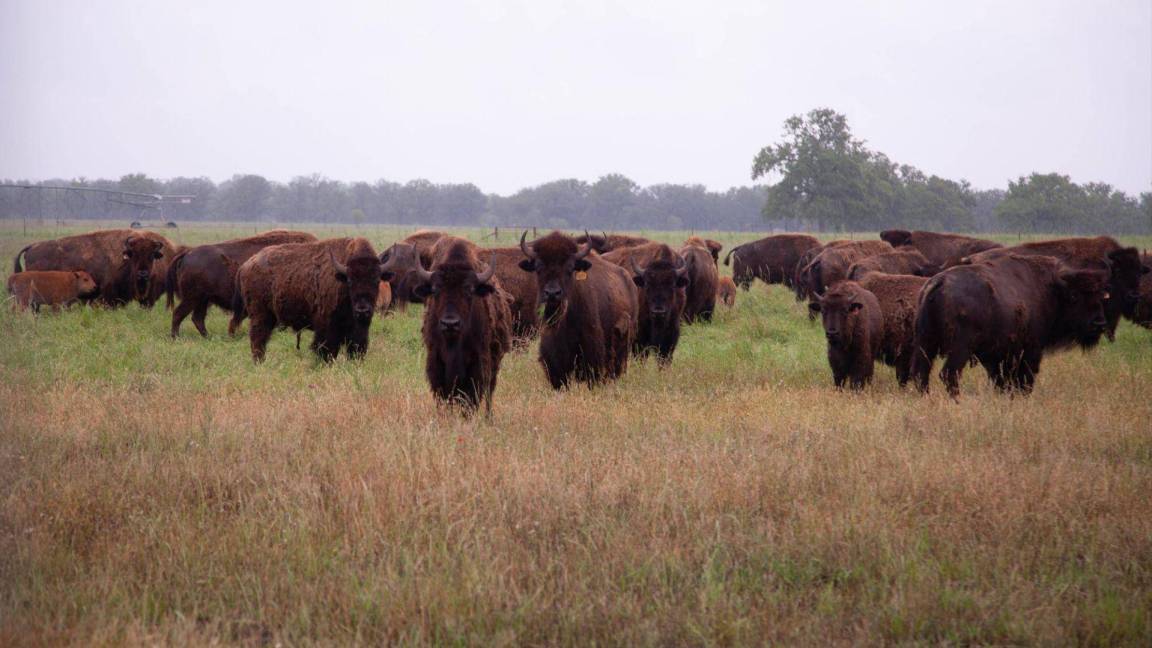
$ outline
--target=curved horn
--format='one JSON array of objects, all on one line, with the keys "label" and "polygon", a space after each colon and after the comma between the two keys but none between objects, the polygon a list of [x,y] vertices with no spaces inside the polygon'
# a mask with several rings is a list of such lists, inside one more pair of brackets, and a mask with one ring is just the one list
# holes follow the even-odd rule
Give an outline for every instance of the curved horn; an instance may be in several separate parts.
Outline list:
[{"label": "curved horn", "polygon": [[520,241],[520,248],[523,253],[527,258],[532,259],[536,259],[536,253],[525,243],[527,231],[525,230],[522,234]]},{"label": "curved horn", "polygon": [[430,282],[433,276],[433,272],[428,270],[423,267],[423,262],[418,254],[416,257],[416,270],[415,270],[421,282]]},{"label": "curved horn", "polygon": [[488,267],[485,272],[476,274],[476,281],[480,284],[486,284],[493,277],[495,270],[495,255],[491,255],[488,262]]},{"label": "curved horn", "polygon": [[682,255],[677,254],[676,256],[678,261],[678,263],[675,269],[676,274],[677,278],[683,277],[687,272],[688,268],[688,264]]},{"label": "curved horn", "polygon": [[592,243],[589,235],[586,229],[585,231],[586,243],[579,249],[575,257],[576,261],[585,258],[592,250]]},{"label": "curved horn", "polygon": [[632,271],[635,276],[643,276],[644,270],[637,265],[635,259],[634,255],[630,254],[628,257],[630,266]]},{"label": "curved horn", "polygon": [[331,249],[328,249],[331,262],[335,269],[338,274],[342,274],[346,275],[348,269],[346,265],[338,261]]}]

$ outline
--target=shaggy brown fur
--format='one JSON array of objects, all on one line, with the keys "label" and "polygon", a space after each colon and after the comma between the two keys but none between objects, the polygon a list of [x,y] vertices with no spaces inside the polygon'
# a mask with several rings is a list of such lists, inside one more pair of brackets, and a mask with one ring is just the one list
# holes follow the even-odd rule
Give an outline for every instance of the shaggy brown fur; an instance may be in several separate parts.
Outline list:
[{"label": "shaggy brown fur", "polygon": [[585,234],[576,237],[575,242],[579,245],[583,245],[591,240],[591,248],[598,253],[603,254],[621,248],[637,246],[652,242],[646,238],[628,235],[609,235],[603,234],[599,235],[593,234],[591,235]]},{"label": "shaggy brown fur", "polygon": [[1150,270],[1142,275],[1139,286],[1139,296],[1134,321],[1138,324],[1147,328],[1152,328],[1152,255],[1146,252],[1141,255],[1142,265]]},{"label": "shaggy brown fur", "polygon": [[660,243],[649,243],[644,245],[614,250],[602,256],[604,260],[617,265],[629,272],[639,289],[638,320],[637,336],[633,348],[634,353],[643,357],[655,351],[659,362],[663,365],[671,362],[680,336],[681,319],[684,314],[687,297],[685,288],[689,286],[688,267],[686,262],[667,245]]},{"label": "shaggy brown fur", "polygon": [[540,302],[545,306],[540,345],[540,358],[550,384],[557,389],[568,385],[572,378],[590,385],[618,378],[626,371],[629,357],[637,331],[638,307],[638,291],[628,272],[604,260],[586,246],[578,246],[573,239],[559,232],[554,232],[530,244],[522,244],[527,257],[519,265],[526,271],[536,273]]},{"label": "shaggy brown fur", "polygon": [[380,281],[379,287],[379,291],[376,302],[376,311],[382,315],[386,313],[391,306],[392,296],[391,285],[386,281]]},{"label": "shaggy brown fur", "polygon": [[240,266],[257,252],[266,247],[279,244],[312,242],[318,240],[312,234],[298,231],[272,230],[258,235],[224,241],[219,243],[194,247],[178,253],[167,269],[165,284],[168,308],[173,307],[174,295],[182,300],[173,312],[170,333],[173,338],[178,336],[181,323],[190,313],[195,327],[202,336],[207,337],[205,319],[210,304],[231,312],[236,298],[235,281],[236,273]]},{"label": "shaggy brown fur", "polygon": [[484,248],[479,254],[482,262],[494,264],[496,276],[502,289],[508,294],[511,300],[510,305],[514,343],[522,348],[536,335],[538,328],[538,290],[535,275],[521,270],[518,264],[525,257],[519,247]]},{"label": "shaggy brown fur", "polygon": [[725,306],[730,308],[734,306],[736,298],[736,293],[737,289],[735,284],[731,277],[725,276],[720,276],[717,292],[717,297]]},{"label": "shaggy brown fur", "polygon": [[942,270],[960,263],[962,258],[990,249],[1001,248],[1001,244],[992,241],[954,234],[939,233],[927,231],[888,230],[880,232],[880,238],[896,248],[913,248],[919,251],[934,265]]},{"label": "shaggy brown fur", "polygon": [[905,248],[891,252],[879,254],[866,258],[855,263],[848,269],[847,279],[857,281],[870,272],[881,272],[890,274],[911,275],[923,277],[930,277],[939,272],[940,268],[931,262],[916,249]]},{"label": "shaggy brown fur", "polygon": [[64,271],[83,270],[89,273],[98,285],[98,291],[90,297],[107,306],[120,306],[134,300],[150,308],[164,291],[164,278],[169,263],[179,250],[166,238],[153,232],[118,229],[98,231],[30,244],[17,253],[14,262],[14,272],[21,272],[20,258],[23,254],[27,270],[53,270]]},{"label": "shaggy brown fur", "polygon": [[479,258],[480,250],[471,242],[455,237],[444,237],[434,246],[432,267],[416,290],[425,295],[425,310],[422,331],[426,352],[426,376],[435,398],[442,402],[460,402],[468,413],[476,410],[482,400],[489,415],[502,357],[511,347],[511,313],[507,305],[511,298],[500,287],[494,267]]},{"label": "shaggy brown fur", "polygon": [[360,357],[367,351],[369,330],[379,290],[380,264],[372,245],[364,238],[339,238],[310,243],[277,245],[263,249],[242,265],[237,276],[238,292],[244,309],[251,320],[249,333],[253,359],[258,362],[263,360],[267,343],[274,329],[287,327],[297,331],[310,328],[314,333],[311,349],[327,362],[334,359],[342,346],[346,346],[350,357]]},{"label": "shaggy brown fur", "polygon": [[827,244],[807,267],[808,293],[822,295],[826,289],[847,278],[848,271],[852,264],[872,256],[894,251],[890,245],[883,241],[847,241]]},{"label": "shaggy brown fur", "polygon": [[894,368],[900,385],[904,386],[908,381],[912,357],[916,306],[920,291],[929,278],[903,274],[890,274],[882,272],[869,272],[858,282],[860,286],[873,294],[877,299],[883,315],[883,332],[880,347],[883,362]]},{"label": "shaggy brown fur", "polygon": [[50,305],[55,312],[62,306],[71,305],[83,297],[95,294],[99,287],[91,276],[85,271],[26,271],[8,276],[7,289],[14,299],[13,306],[23,310],[31,309],[37,313],[42,305]]},{"label": "shaggy brown fur", "polygon": [[855,282],[840,281],[810,304],[810,309],[821,313],[822,321],[828,345],[828,361],[833,374],[834,385],[841,389],[846,381],[852,389],[860,390],[871,381],[874,369],[874,361],[880,358],[884,329],[884,320],[881,308],[876,296]]},{"label": "shaggy brown fur", "polygon": [[412,293],[420,271],[428,268],[432,262],[433,247],[440,239],[449,235],[443,232],[427,230],[420,230],[395,243],[381,253],[380,259],[389,282],[392,288],[392,305],[399,310],[404,310],[409,303],[422,303],[422,299]]},{"label": "shaggy brown fur", "polygon": [[782,234],[767,237],[731,248],[725,258],[725,265],[733,264],[733,282],[747,290],[755,278],[769,284],[778,283],[793,287],[797,265],[801,257],[811,250],[820,248],[822,244],[813,236],[797,234]]},{"label": "shaggy brown fur", "polygon": [[718,268],[715,259],[710,259],[712,253],[706,242],[693,236],[685,241],[679,252],[687,263],[689,284],[687,290],[687,299],[684,309],[683,319],[688,323],[699,321],[710,322],[715,308],[716,295],[719,278]]}]

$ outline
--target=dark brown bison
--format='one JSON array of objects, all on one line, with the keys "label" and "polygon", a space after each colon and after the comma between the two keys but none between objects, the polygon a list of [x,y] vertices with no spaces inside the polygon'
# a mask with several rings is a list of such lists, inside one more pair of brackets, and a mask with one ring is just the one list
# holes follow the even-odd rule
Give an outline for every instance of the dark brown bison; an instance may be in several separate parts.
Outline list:
[{"label": "dark brown bison", "polygon": [[438,240],[449,235],[443,232],[428,230],[420,230],[397,242],[380,254],[381,262],[391,278],[389,282],[392,288],[392,303],[397,309],[404,310],[409,303],[422,303],[421,297],[413,294],[412,289],[419,281],[420,273],[432,264],[432,249]]},{"label": "dark brown bison", "polygon": [[890,252],[879,254],[858,261],[849,268],[847,275],[848,280],[858,281],[868,273],[873,272],[924,277],[930,277],[938,273],[940,269],[917,250],[907,248]]},{"label": "dark brown bison", "polygon": [[540,359],[551,385],[557,389],[568,385],[572,378],[590,385],[618,378],[626,371],[630,352],[636,337],[638,313],[638,290],[627,271],[600,258],[587,244],[580,246],[570,237],[557,231],[528,244],[522,234],[520,246],[525,257],[520,263],[521,269],[536,274],[540,302],[544,307],[540,346]]},{"label": "dark brown bison", "polygon": [[689,281],[687,289],[687,300],[684,308],[683,319],[690,324],[697,321],[711,321],[715,305],[719,275],[715,259],[711,259],[711,251],[706,242],[696,237],[692,237],[685,241],[679,252],[687,264],[687,277]]},{"label": "dark brown bison", "polygon": [[979,361],[1000,390],[1017,389],[1026,393],[1031,391],[1045,351],[1076,344],[1088,349],[1096,344],[1107,326],[1104,311],[1108,277],[1105,271],[1071,269],[1052,257],[1011,254],[968,265],[957,265],[933,277],[923,288],[918,301],[914,337],[914,354],[911,372],[920,389],[927,392],[931,368],[938,354],[947,357],[940,376],[952,397],[958,396],[960,375],[969,361]]},{"label": "dark brown bison", "polygon": [[364,238],[338,238],[310,243],[285,244],[265,248],[254,255],[240,267],[237,277],[238,292],[242,308],[235,309],[234,313],[246,312],[251,321],[249,333],[253,359],[258,362],[263,360],[267,343],[274,329],[287,327],[297,331],[310,328],[314,333],[311,349],[325,361],[333,360],[344,345],[350,357],[360,357],[367,351],[369,330],[378,296],[381,273],[379,260],[370,243]]},{"label": "dark brown bison", "polygon": [[98,290],[98,286],[89,273],[81,270],[68,272],[64,271],[26,271],[10,275],[7,281],[7,290],[13,297],[13,305],[23,310],[31,309],[35,312],[39,312],[40,307],[46,305],[57,311],[63,306],[69,306],[83,297],[94,295]]},{"label": "dark brown bison", "polygon": [[617,249],[641,245],[652,242],[648,239],[643,237],[616,234],[610,235],[603,233],[600,235],[590,235],[586,233],[575,238],[575,242],[579,245],[583,245],[590,242],[593,250],[600,254],[603,254]]},{"label": "dark brown bison", "polygon": [[719,255],[725,245],[717,241],[710,239],[703,239],[693,236],[688,239],[685,243],[686,246],[690,241],[696,244],[701,244],[708,249],[713,259],[713,263],[718,267],[719,263]]},{"label": "dark brown bison", "polygon": [[883,333],[880,347],[883,363],[894,367],[899,384],[903,387],[909,379],[913,348],[915,316],[919,293],[929,278],[919,276],[878,272],[870,272],[858,281],[859,285],[873,294],[876,298],[883,314]]},{"label": "dark brown bison", "polygon": [[911,231],[894,229],[882,231],[879,238],[889,243],[895,248],[913,248],[919,251],[934,265],[942,270],[960,263],[961,259],[988,249],[1001,248],[1001,244],[991,241],[961,235],[923,231]]},{"label": "dark brown bison", "polygon": [[1134,321],[1138,324],[1147,328],[1152,328],[1152,256],[1146,252],[1141,255],[1142,265],[1149,270],[1142,275],[1139,286],[1139,295],[1137,303],[1136,314]]},{"label": "dark brown bison", "polygon": [[637,329],[633,352],[643,357],[655,352],[659,362],[663,365],[670,363],[679,340],[681,323],[687,298],[685,288],[689,286],[688,266],[684,259],[664,243],[649,243],[644,245],[614,250],[602,256],[603,260],[617,265],[631,272],[633,282],[639,287]]},{"label": "dark brown bison", "polygon": [[846,381],[852,389],[861,389],[872,380],[875,360],[880,359],[883,336],[883,315],[878,300],[872,293],[852,281],[841,281],[834,285],[821,296],[817,295],[809,306],[811,310],[820,313],[827,340],[827,354],[835,386],[841,389]]},{"label": "dark brown bison", "polygon": [[413,288],[426,300],[422,332],[426,353],[425,373],[433,394],[440,402],[460,402],[467,412],[475,411],[482,400],[489,414],[502,356],[511,348],[511,314],[508,307],[509,297],[503,293],[495,276],[495,262],[489,258],[486,268],[478,256],[479,249],[471,242],[455,237],[443,237],[434,246],[431,270],[421,270],[421,282]]},{"label": "dark brown bison", "polygon": [[165,273],[169,262],[177,252],[177,248],[163,236],[151,232],[120,229],[99,231],[31,244],[17,254],[14,261],[14,272],[21,272],[20,256],[23,255],[27,270],[86,271],[98,285],[98,290],[92,297],[104,305],[116,307],[135,300],[145,307],[151,307],[163,292]]},{"label": "dark brown bison", "polygon": [[1011,254],[1031,256],[1051,256],[1076,269],[1106,270],[1109,274],[1109,296],[1105,304],[1107,327],[1105,332],[1109,340],[1113,340],[1117,325],[1122,316],[1135,320],[1140,279],[1147,271],[1141,264],[1138,250],[1133,247],[1124,247],[1113,238],[1105,236],[1090,238],[1069,238],[1027,243],[1007,248],[992,249],[966,258],[965,262],[977,262]]},{"label": "dark brown bison", "polygon": [[770,284],[777,283],[793,287],[797,264],[802,256],[810,250],[822,247],[820,243],[814,236],[796,234],[783,234],[771,236],[737,246],[729,250],[724,261],[724,265],[732,265],[734,282],[747,291],[753,280],[757,278],[766,283]]},{"label": "dark brown bison", "polygon": [[726,276],[722,276],[719,280],[717,291],[717,297],[726,307],[730,308],[734,306],[736,298],[737,287],[731,277]]},{"label": "dark brown bison", "polygon": [[853,264],[869,257],[894,251],[890,245],[883,241],[847,241],[827,244],[806,268],[808,294],[822,295],[826,289],[847,278],[849,269]]},{"label": "dark brown bison", "polygon": [[[311,234],[304,232],[273,230],[254,236],[229,240],[219,243],[194,247],[177,254],[168,267],[165,284],[168,307],[172,307],[175,295],[182,300],[173,310],[170,335],[177,338],[181,323],[190,313],[195,327],[202,336],[208,336],[205,320],[209,306],[214,305],[231,313],[236,296],[235,283],[236,273],[240,266],[257,252],[266,247],[279,244],[312,242],[318,240]],[[244,318],[241,312],[239,319],[232,317],[237,325]]]}]

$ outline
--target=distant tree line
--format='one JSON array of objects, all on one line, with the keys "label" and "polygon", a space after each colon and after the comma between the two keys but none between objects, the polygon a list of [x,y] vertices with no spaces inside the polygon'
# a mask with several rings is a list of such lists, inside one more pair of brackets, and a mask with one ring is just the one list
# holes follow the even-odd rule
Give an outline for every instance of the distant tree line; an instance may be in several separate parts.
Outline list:
[{"label": "distant tree line", "polygon": [[1152,233],[1152,191],[1134,197],[1103,183],[1076,184],[1063,174],[1035,174],[1008,183],[1007,189],[974,190],[968,183],[925,174],[913,166],[897,164],[853,136],[843,115],[824,108],[787,119],[782,142],[762,148],[753,161],[752,178],[767,183],[711,192],[701,185],[661,184],[643,187],[621,174],[608,174],[591,183],[576,179],[556,180],[505,196],[486,194],[473,184],[436,184],[420,178],[403,184],[386,180],[347,183],[315,174],[280,183],[254,174],[236,175],[218,184],[205,177],[179,177],[163,180],[138,173],[113,179],[52,179],[35,182],[0,179],[0,184],[85,187],[150,194],[185,194],[197,196],[190,204],[165,205],[163,213],[113,202],[101,194],[0,189],[0,218],[99,219],[197,221],[259,221],[271,223],[368,223],[431,226],[528,227],[601,230],[714,230],[871,231],[891,227],[969,232],[1111,233]]}]

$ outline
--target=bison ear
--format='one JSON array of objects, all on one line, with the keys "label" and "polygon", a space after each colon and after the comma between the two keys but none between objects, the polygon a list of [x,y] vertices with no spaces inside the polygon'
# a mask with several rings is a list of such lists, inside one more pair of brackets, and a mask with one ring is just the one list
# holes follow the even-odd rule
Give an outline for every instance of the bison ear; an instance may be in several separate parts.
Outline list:
[{"label": "bison ear", "polygon": [[531,259],[523,259],[517,264],[521,269],[526,272],[535,272],[537,268],[535,260]]},{"label": "bison ear", "polygon": [[849,308],[849,312],[857,312],[861,310],[864,306],[861,302],[852,302]]},{"label": "bison ear", "polygon": [[585,259],[577,259],[574,264],[574,269],[577,271],[588,271],[591,267],[591,263]]},{"label": "bison ear", "polygon": [[432,286],[430,282],[423,282],[413,288],[412,293],[417,297],[421,299],[427,299],[432,293]]},{"label": "bison ear", "polygon": [[348,277],[346,273],[338,270],[334,274],[335,278],[341,283],[347,283]]},{"label": "bison ear", "polygon": [[681,276],[677,277],[675,284],[677,288],[684,288],[688,286],[690,282],[688,277],[686,276]]},{"label": "bison ear", "polygon": [[158,251],[154,252],[153,257],[156,260],[160,260],[163,256],[163,252],[160,250],[156,250]]},{"label": "bison ear", "polygon": [[808,307],[810,311],[815,312],[821,312],[821,307],[822,309],[821,303],[817,301],[812,301],[814,302],[809,302]]},{"label": "bison ear", "polygon": [[476,296],[483,297],[495,293],[495,287],[489,283],[477,283],[474,289],[474,293]]},{"label": "bison ear", "polygon": [[643,276],[635,274],[631,277],[634,283],[637,287],[644,288],[645,282]]}]

